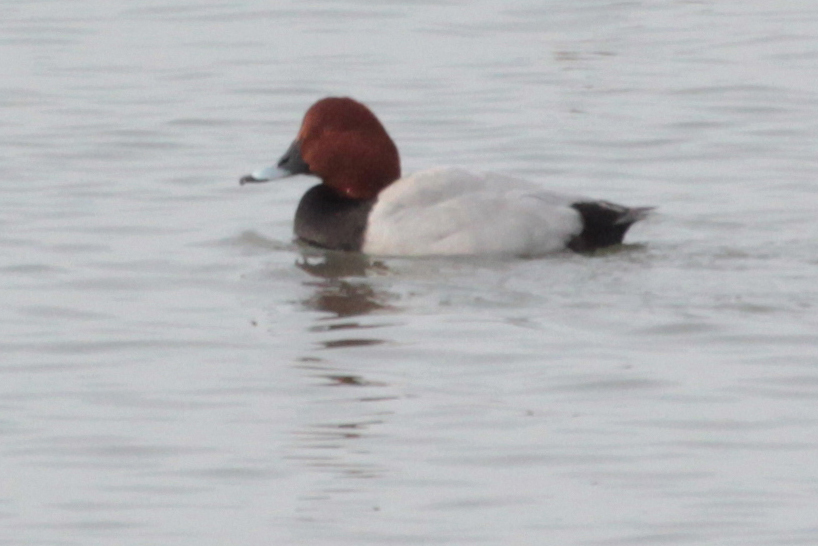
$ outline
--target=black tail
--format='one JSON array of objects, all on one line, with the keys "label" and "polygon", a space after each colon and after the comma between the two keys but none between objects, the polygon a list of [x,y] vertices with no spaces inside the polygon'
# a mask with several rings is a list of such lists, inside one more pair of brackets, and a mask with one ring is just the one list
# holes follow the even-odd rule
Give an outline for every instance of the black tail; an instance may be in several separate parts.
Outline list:
[{"label": "black tail", "polygon": [[586,252],[613,245],[622,243],[625,234],[632,224],[646,217],[653,207],[643,207],[629,208],[605,201],[596,201],[594,202],[580,202],[572,205],[581,215],[583,223],[583,231],[568,242],[568,248],[577,252]]}]

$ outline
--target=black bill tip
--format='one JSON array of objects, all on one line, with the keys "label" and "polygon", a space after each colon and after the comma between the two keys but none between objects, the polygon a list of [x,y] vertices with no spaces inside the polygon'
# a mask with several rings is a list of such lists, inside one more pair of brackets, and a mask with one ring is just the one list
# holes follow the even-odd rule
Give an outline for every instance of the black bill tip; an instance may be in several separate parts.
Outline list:
[{"label": "black bill tip", "polygon": [[250,175],[246,175],[242,177],[241,177],[239,181],[240,185],[243,185],[249,183],[257,183],[264,182],[267,180],[255,178],[254,176]]}]

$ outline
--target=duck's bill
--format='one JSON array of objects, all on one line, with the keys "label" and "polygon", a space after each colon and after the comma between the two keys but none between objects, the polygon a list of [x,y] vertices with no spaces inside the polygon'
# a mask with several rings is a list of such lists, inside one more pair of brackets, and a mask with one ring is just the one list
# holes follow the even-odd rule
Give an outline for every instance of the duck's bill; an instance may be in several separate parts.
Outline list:
[{"label": "duck's bill", "polygon": [[247,183],[260,183],[287,177],[294,175],[289,171],[276,166],[272,166],[257,170],[250,174],[243,176],[240,180],[240,184],[243,185]]}]

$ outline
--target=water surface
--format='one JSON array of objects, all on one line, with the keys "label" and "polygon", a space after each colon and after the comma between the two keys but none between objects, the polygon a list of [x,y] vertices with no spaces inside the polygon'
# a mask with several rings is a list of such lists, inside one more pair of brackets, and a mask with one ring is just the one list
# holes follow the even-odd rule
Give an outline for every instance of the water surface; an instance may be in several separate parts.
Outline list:
[{"label": "water surface", "polygon": [[[458,2],[186,2],[7,2],[0,4],[0,56],[6,75],[0,87],[0,354],[0,545],[274,544],[565,544],[588,545],[689,544],[781,545],[818,543],[818,331],[817,290],[818,9],[809,2]],[[240,188],[238,176],[276,160],[290,142],[308,105],[327,94],[351,95],[372,105],[398,143],[406,172],[440,164],[507,173],[560,189],[630,204],[659,206],[652,219],[633,228],[624,247],[590,257],[565,253],[534,260],[448,259],[360,259],[307,251],[291,243],[292,214],[310,179]]]}]

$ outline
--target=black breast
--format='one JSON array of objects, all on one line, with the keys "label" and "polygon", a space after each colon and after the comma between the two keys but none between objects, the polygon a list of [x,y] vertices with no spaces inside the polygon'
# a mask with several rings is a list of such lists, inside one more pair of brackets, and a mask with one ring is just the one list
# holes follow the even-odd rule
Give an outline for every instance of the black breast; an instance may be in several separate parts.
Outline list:
[{"label": "black breast", "polygon": [[361,251],[369,213],[376,200],[357,200],[342,197],[322,183],[311,188],[302,198],[297,209],[295,219],[295,233],[299,239],[316,246],[329,249],[351,251]]}]

